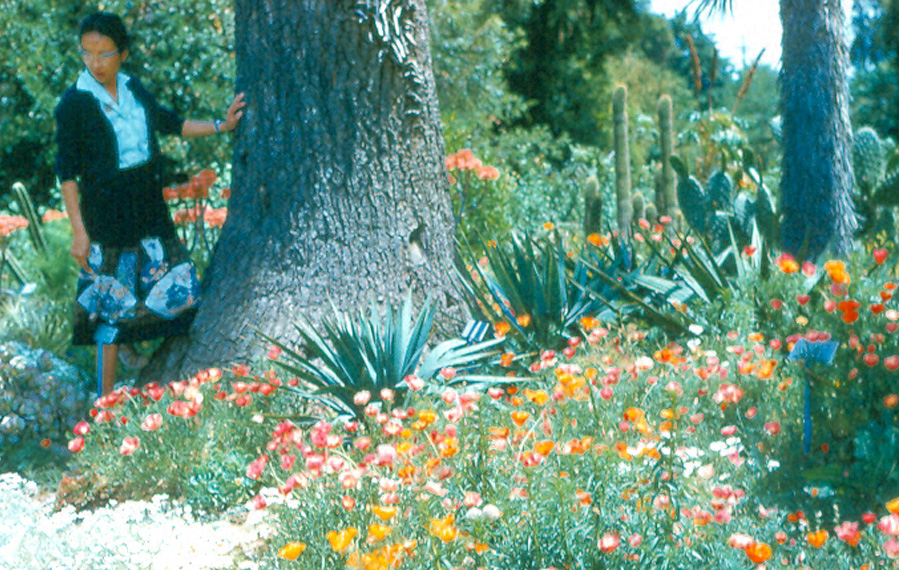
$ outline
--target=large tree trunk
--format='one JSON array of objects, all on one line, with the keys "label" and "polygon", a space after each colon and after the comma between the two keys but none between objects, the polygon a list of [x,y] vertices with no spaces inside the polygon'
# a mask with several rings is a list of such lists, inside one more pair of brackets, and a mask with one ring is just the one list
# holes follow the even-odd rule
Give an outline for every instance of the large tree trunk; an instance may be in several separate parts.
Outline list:
[{"label": "large tree trunk", "polygon": [[246,93],[248,105],[236,142],[229,213],[205,281],[203,302],[188,341],[163,350],[143,378],[175,379],[205,367],[243,361],[261,351],[253,329],[290,341],[296,338],[292,324],[300,313],[314,320],[329,312],[331,303],[345,310],[366,307],[371,300],[395,303],[410,286],[419,298],[436,293],[445,313],[459,313],[452,277],[453,225],[440,124],[430,58],[425,0],[235,0],[238,90]]},{"label": "large tree trunk", "polygon": [[844,19],[840,0],[781,0],[780,12],[783,25],[782,58],[783,171],[781,201],[783,214],[782,235],[784,250],[813,260],[831,246],[836,253],[846,253],[851,247],[851,237],[857,226],[851,195],[854,183],[850,149],[851,131],[847,82],[848,52],[844,39]]}]

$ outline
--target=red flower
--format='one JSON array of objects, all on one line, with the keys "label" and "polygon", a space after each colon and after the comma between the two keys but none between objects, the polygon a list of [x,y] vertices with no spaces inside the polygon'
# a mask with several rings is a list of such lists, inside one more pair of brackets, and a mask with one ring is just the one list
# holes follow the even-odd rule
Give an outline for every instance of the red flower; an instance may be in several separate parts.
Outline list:
[{"label": "red flower", "polygon": [[883,248],[879,248],[872,251],[873,256],[877,264],[881,264],[885,262],[889,251]]},{"label": "red flower", "polygon": [[73,453],[79,452],[83,449],[85,441],[82,436],[77,436],[72,440],[68,442],[68,449]]}]

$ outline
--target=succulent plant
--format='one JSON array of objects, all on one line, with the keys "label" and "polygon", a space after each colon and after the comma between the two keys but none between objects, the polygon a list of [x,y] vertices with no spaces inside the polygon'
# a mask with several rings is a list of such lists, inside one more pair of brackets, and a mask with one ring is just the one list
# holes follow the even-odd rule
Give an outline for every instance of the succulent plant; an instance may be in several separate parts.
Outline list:
[{"label": "succulent plant", "polygon": [[615,158],[616,192],[618,225],[619,231],[626,240],[630,233],[630,227],[633,215],[631,193],[630,159],[628,133],[627,98],[627,87],[620,84],[615,90],[613,96],[613,111]]},{"label": "succulent plant", "polygon": [[62,445],[66,433],[72,425],[85,418],[92,401],[91,379],[82,371],[58,358],[49,351],[42,349],[32,349],[23,343],[8,342],[0,344],[0,456],[8,455],[17,448],[42,439],[48,439]]},{"label": "succulent plant", "polygon": [[585,214],[584,215],[584,234],[588,235],[602,232],[602,204],[599,181],[596,176],[590,176],[586,181],[584,188]]},{"label": "succulent plant", "polygon": [[876,185],[884,175],[885,161],[883,144],[875,131],[868,126],[860,129],[855,133],[852,148],[852,158],[856,184],[863,195],[870,196]]},{"label": "succulent plant", "polygon": [[711,174],[704,188],[696,178],[690,175],[686,165],[677,157],[671,157],[671,163],[679,178],[677,189],[678,201],[684,218],[690,227],[707,238],[713,252],[721,252],[736,239],[738,245],[751,242],[756,229],[765,242],[775,243],[777,235],[777,217],[773,196],[755,165],[755,155],[749,149],[743,149],[744,162],[742,171],[756,186],[756,197],[744,189],[734,194],[734,184],[729,174],[722,170],[717,170]]}]

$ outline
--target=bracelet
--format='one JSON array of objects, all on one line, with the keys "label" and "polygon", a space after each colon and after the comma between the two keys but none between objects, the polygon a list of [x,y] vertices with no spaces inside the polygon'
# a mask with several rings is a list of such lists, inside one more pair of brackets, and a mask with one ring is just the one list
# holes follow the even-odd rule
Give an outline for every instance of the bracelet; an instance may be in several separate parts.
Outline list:
[{"label": "bracelet", "polygon": [[214,127],[215,131],[217,134],[221,132],[220,127],[224,120],[220,119],[215,119],[214,122]]}]

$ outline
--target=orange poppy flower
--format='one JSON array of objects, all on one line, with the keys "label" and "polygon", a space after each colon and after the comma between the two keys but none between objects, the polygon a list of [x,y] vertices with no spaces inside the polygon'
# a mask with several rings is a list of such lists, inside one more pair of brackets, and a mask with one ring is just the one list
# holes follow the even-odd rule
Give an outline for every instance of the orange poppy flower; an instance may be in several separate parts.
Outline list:
[{"label": "orange poppy flower", "polygon": [[507,322],[503,321],[498,321],[500,322],[495,323],[494,327],[495,331],[498,336],[503,336],[508,333],[511,329],[511,325]]},{"label": "orange poppy flower", "polygon": [[807,542],[812,546],[816,548],[821,548],[828,538],[829,535],[827,531],[823,529],[818,529],[820,530],[810,533],[808,533],[806,537]]},{"label": "orange poppy flower", "polygon": [[761,564],[771,558],[772,554],[772,549],[768,544],[761,542],[754,542],[745,549],[747,555],[753,563]]},{"label": "orange poppy flower", "polygon": [[555,445],[552,440],[543,440],[536,443],[534,447],[535,452],[543,456],[548,456],[550,452],[551,452]]},{"label": "orange poppy flower", "polygon": [[522,427],[527,420],[530,417],[530,413],[525,411],[511,411],[511,417],[513,421],[518,427]]},{"label": "orange poppy flower", "polygon": [[526,328],[530,323],[531,321],[531,317],[526,314],[522,314],[524,315],[519,315],[516,319],[516,321],[522,328]]}]

